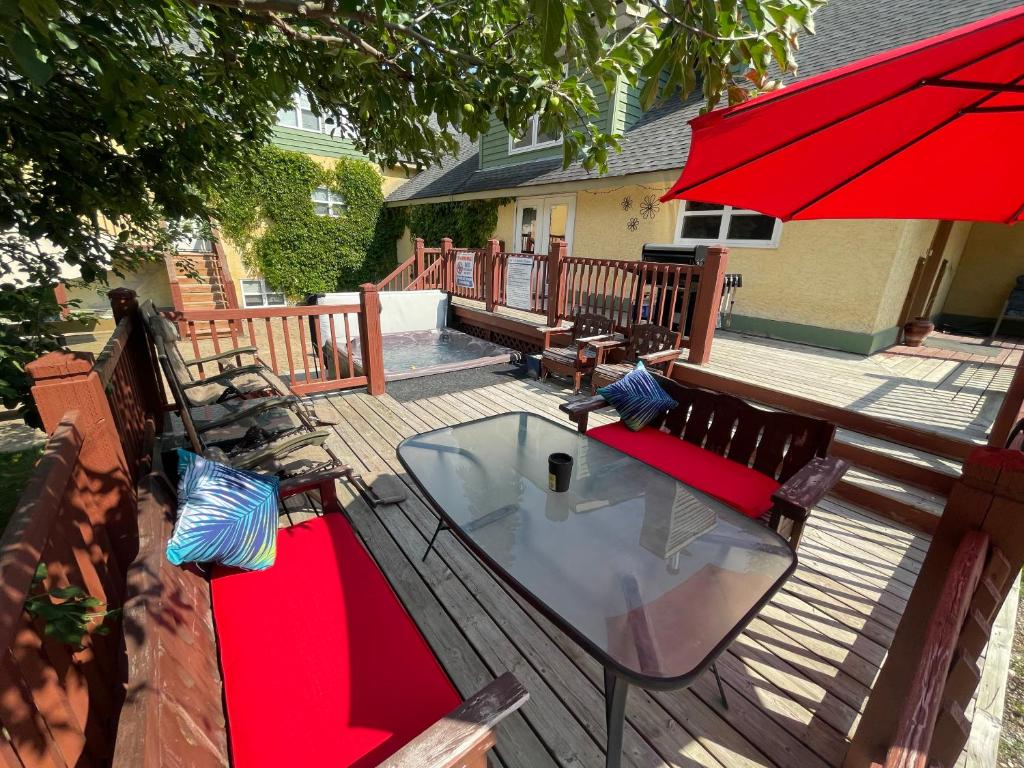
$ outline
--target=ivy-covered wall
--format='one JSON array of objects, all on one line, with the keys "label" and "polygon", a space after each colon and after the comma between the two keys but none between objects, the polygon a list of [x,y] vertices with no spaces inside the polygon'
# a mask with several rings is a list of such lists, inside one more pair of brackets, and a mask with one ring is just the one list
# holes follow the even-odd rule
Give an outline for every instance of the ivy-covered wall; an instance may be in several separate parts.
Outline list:
[{"label": "ivy-covered wall", "polygon": [[[255,163],[239,169],[225,180],[219,193],[220,231],[238,247],[248,266],[265,277],[269,285],[295,298],[311,293],[353,289],[363,282],[379,280],[392,269],[396,258],[396,241],[406,226],[404,212],[384,208],[380,174],[374,166],[360,159],[340,158],[327,168],[308,156],[271,146],[263,150]],[[325,186],[344,196],[346,210],[338,217],[316,216],[311,196],[315,188]]]},{"label": "ivy-covered wall", "polygon": [[482,248],[494,232],[497,224],[499,207],[510,201],[510,197],[478,200],[455,201],[418,205],[400,209],[408,211],[408,224],[412,238],[423,237],[426,247],[438,247],[443,237],[450,237],[457,247]]}]

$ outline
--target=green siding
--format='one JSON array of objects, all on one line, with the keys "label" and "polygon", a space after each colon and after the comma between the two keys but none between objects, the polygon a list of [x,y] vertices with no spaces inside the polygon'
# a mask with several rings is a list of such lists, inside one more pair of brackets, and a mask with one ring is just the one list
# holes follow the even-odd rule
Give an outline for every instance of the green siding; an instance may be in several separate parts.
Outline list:
[{"label": "green siding", "polygon": [[282,126],[275,126],[272,130],[274,144],[284,149],[320,156],[334,158],[344,157],[365,159],[349,139],[334,137],[321,133]]},{"label": "green siding", "polygon": [[849,352],[857,354],[868,355],[895,344],[899,334],[899,329],[895,327],[884,329],[873,334],[847,331],[747,316],[734,315],[727,330],[743,333]]},{"label": "green siding", "polygon": [[[499,120],[492,115],[488,132],[480,139],[480,169],[487,169],[553,158],[562,158],[564,149],[560,145],[511,154],[509,152],[509,134]],[[607,121],[606,125],[611,123],[615,113],[614,103],[601,83],[588,76],[585,81],[592,89],[598,102],[599,120]],[[621,89],[616,88],[616,97]]]}]

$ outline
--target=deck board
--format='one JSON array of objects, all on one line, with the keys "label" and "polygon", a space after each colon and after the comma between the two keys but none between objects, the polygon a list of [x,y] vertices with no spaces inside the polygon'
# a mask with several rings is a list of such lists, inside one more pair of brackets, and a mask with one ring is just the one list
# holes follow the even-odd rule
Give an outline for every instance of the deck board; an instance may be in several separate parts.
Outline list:
[{"label": "deck board", "polygon": [[[703,675],[689,690],[651,693],[632,689],[628,703],[624,763],[633,766],[837,766],[841,763],[902,606],[927,546],[927,537],[874,516],[848,503],[829,498],[811,520],[798,572],[723,655],[719,664],[731,706],[723,709],[712,675]],[[356,393],[319,398],[317,404],[337,421],[329,444],[370,479],[383,473],[396,476],[408,491],[407,501],[373,510],[345,485],[339,491],[355,527],[462,694],[468,695],[507,669],[516,673],[531,692],[531,701],[500,729],[496,764],[504,766],[591,766],[603,763],[604,707],[600,666],[480,564],[451,534],[443,533],[427,561],[420,560],[437,518],[397,460],[396,445],[409,435],[491,414],[521,409],[565,422],[557,407],[569,394],[544,383],[514,381],[405,403]],[[610,418],[599,413],[594,424]]]}]

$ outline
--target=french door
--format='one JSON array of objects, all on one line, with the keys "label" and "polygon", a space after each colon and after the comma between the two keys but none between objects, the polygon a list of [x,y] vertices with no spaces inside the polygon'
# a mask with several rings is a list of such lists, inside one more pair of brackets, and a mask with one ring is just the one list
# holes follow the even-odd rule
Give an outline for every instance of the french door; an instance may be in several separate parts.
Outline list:
[{"label": "french door", "polygon": [[517,202],[514,233],[509,250],[524,253],[548,254],[553,241],[565,240],[567,244],[567,254],[572,255],[572,247],[575,207],[575,195],[561,195],[529,198],[519,198]]}]

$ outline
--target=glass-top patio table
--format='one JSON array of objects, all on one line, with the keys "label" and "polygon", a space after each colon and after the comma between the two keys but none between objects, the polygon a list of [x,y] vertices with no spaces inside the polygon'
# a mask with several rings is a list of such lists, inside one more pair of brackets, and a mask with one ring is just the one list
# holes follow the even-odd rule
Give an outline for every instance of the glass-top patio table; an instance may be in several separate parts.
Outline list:
[{"label": "glass-top patio table", "polygon": [[[620,765],[626,697],[630,683],[650,690],[686,687],[708,668],[796,568],[796,556],[779,535],[716,500],[611,447],[547,419],[528,413],[507,413],[407,438],[398,446],[399,459],[438,510],[441,518],[424,558],[442,529],[448,528],[495,573],[603,665],[608,732],[607,766]],[[569,490],[558,494],[548,489],[548,456],[553,452],[566,452],[574,458]]]}]

